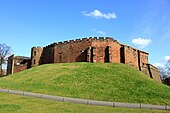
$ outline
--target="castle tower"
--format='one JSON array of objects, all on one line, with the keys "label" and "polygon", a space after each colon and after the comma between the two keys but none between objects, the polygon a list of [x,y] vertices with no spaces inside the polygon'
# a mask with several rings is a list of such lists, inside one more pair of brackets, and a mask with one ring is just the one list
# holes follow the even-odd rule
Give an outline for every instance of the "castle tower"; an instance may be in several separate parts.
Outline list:
[{"label": "castle tower", "polygon": [[39,47],[32,47],[31,52],[31,67],[32,67],[42,64],[42,56],[43,48]]}]

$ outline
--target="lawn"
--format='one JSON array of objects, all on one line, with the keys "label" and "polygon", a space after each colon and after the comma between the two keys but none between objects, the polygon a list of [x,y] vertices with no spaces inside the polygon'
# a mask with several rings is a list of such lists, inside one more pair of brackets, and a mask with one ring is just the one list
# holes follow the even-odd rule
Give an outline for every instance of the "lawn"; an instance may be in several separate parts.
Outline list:
[{"label": "lawn", "polygon": [[24,71],[11,75],[7,77],[0,78],[0,88],[6,88],[20,90],[47,94],[54,95],[88,99],[108,101],[124,102],[137,103],[146,103],[151,104],[170,105],[170,87],[166,86],[155,81],[151,79],[142,73],[131,67],[127,65],[122,64],[110,63],[61,63],[59,64],[48,64],[35,67],[28,70]]},{"label": "lawn", "polygon": [[91,113],[135,113],[133,112],[142,113],[168,113],[167,111],[155,110],[137,109],[119,108],[108,107],[98,106],[94,106],[79,104],[66,103],[62,102],[58,102],[42,99],[33,98],[29,97],[22,96],[9,94],[4,93],[0,93],[0,113],[38,113],[69,113]]}]

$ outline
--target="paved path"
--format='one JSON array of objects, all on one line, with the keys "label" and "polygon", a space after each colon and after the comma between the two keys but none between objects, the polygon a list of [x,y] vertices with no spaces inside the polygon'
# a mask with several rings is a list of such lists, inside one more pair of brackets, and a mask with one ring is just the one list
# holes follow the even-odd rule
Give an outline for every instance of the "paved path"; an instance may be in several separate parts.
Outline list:
[{"label": "paved path", "polygon": [[147,109],[164,110],[170,110],[170,106],[164,105],[156,105],[146,104],[130,103],[114,102],[99,101],[95,100],[82,99],[74,98],[65,97],[57,96],[48,95],[36,93],[21,91],[16,90],[2,89],[0,87],[0,92],[8,93],[13,94],[28,96],[37,98],[41,98],[51,100],[63,102],[67,102],[81,104],[93,105],[100,106],[110,106],[115,107],[132,108]]}]

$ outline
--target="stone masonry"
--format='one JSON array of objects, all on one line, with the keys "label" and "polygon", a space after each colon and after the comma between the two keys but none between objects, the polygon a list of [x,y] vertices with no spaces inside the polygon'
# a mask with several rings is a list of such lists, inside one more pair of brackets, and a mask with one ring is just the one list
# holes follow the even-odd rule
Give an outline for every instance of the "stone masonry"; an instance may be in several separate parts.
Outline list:
[{"label": "stone masonry", "polygon": [[[130,46],[123,44],[120,43],[112,38],[108,37],[104,38],[105,37],[98,37],[100,38],[94,37],[88,37],[90,38],[85,38],[55,43],[49,45],[45,47],[33,47],[31,50],[31,58],[29,59],[21,65],[16,65],[17,63],[20,64],[19,62],[14,59],[17,59],[16,57],[14,58],[14,56],[10,56],[8,60],[8,68],[7,72],[8,74],[12,74],[21,71],[25,69],[43,64],[54,63],[78,62],[91,62],[114,63],[122,63],[127,64],[143,72],[148,76],[153,79],[160,82],[160,79],[158,69],[152,65],[148,63],[148,53],[134,48]],[[22,59],[23,62],[24,58],[25,57],[20,57],[20,61]]]},{"label": "stone masonry", "polygon": [[31,66],[31,62],[29,57],[19,56],[10,55],[12,56],[8,57],[7,73],[7,75],[10,74],[16,73],[22,71],[26,69],[29,69]]}]

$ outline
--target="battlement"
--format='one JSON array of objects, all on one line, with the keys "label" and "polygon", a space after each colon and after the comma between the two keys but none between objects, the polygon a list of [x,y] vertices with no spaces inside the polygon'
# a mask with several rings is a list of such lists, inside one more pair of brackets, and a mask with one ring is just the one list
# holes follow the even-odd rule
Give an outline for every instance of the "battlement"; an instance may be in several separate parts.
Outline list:
[{"label": "battlement", "polygon": [[43,48],[39,46],[35,46],[33,47],[32,48],[32,49]]},{"label": "battlement", "polygon": [[56,42],[46,46],[43,48],[47,48],[52,47],[58,45],[66,44],[71,43],[71,44],[74,43],[84,42],[89,41],[93,42],[94,41],[117,41],[110,37],[90,37],[88,38],[83,38],[79,39],[69,40],[61,42]]},{"label": "battlement", "polygon": [[[31,48],[34,49],[39,49],[39,48],[43,49],[44,48],[44,49],[56,46],[60,46],[66,44],[70,44],[68,43],[72,44],[76,43],[89,41],[94,42],[100,42],[101,40],[101,42],[105,41],[108,42],[112,42],[113,41],[118,43],[123,46],[134,49],[135,50],[139,50],[135,48],[128,45],[123,44],[119,42],[116,42],[118,41],[111,37],[90,37],[88,38],[82,38],[78,39],[68,40],[61,42],[56,42],[48,45],[44,47],[39,47],[40,46],[34,47]],[[140,52],[147,54],[149,54],[147,52],[140,50]]]},{"label": "battlement", "polygon": [[123,44],[119,42],[119,44],[122,46],[126,46],[124,47],[130,48],[136,51],[138,51],[138,50],[143,53],[145,54],[149,54],[149,53],[138,49],[128,45],[124,44]]},{"label": "battlement", "polygon": [[154,71],[158,71],[158,68],[151,64],[146,64],[150,66],[150,68],[154,70]]}]

